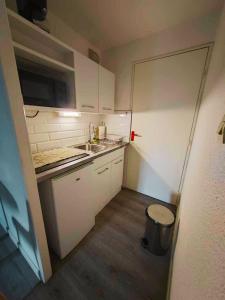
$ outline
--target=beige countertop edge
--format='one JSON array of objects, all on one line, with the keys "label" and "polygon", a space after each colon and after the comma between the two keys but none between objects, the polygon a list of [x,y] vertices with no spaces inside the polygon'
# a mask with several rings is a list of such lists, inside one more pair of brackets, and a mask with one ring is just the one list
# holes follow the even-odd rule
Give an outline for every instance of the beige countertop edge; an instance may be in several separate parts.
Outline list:
[{"label": "beige countertop edge", "polygon": [[83,158],[67,163],[62,165],[43,172],[36,174],[37,182],[39,183],[45,181],[54,177],[58,175],[81,166],[87,164],[91,162],[98,157],[102,156],[116,150],[126,146],[130,143],[123,143],[123,144],[113,147],[104,151],[99,152]]}]

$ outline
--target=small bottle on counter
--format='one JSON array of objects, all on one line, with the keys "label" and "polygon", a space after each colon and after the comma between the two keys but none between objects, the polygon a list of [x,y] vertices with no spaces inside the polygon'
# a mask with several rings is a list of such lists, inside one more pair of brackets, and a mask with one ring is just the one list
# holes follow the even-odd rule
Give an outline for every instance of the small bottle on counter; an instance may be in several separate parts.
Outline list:
[{"label": "small bottle on counter", "polygon": [[104,122],[102,121],[100,125],[98,126],[97,131],[97,135],[99,140],[104,140],[106,137],[106,127]]}]

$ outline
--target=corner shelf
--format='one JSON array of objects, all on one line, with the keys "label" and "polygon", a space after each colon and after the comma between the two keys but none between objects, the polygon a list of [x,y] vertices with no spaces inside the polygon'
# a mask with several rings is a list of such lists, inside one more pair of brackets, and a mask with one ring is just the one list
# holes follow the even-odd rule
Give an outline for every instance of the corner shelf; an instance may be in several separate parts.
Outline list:
[{"label": "corner shelf", "polygon": [[74,49],[65,44],[50,34],[46,32],[31,22],[27,20],[13,11],[7,8],[8,18],[9,22],[11,31],[12,39],[16,44],[20,50],[18,51],[26,51],[31,53],[31,55],[37,56],[36,54],[42,55],[49,60],[53,59],[54,60],[67,66],[70,68],[74,68]]}]

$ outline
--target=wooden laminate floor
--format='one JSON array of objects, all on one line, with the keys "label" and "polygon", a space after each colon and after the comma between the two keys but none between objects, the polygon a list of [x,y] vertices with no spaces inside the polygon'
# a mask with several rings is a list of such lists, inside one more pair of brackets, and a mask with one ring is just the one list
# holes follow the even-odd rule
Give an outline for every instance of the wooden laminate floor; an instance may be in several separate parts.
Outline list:
[{"label": "wooden laminate floor", "polygon": [[155,256],[142,248],[139,242],[143,236],[145,227],[145,209],[149,204],[157,201],[147,196],[128,190],[124,189],[108,204],[96,218],[96,225],[93,229],[72,253],[62,262],[54,260],[54,265],[57,270],[51,279],[45,284],[39,284],[25,300],[54,300],[58,299],[75,300],[98,300],[102,299],[109,300],[162,300],[166,299],[166,292],[169,263],[169,254],[162,257]]}]

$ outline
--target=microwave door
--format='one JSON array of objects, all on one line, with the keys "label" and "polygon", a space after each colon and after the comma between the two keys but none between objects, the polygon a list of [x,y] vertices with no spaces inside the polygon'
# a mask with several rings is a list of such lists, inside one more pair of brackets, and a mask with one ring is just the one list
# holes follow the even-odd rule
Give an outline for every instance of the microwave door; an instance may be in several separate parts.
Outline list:
[{"label": "microwave door", "polygon": [[46,77],[40,76],[40,75],[24,71],[23,70],[21,75],[20,73],[20,80],[21,88],[25,105],[39,106],[52,107],[56,107],[56,103],[54,85],[54,81]]},{"label": "microwave door", "polygon": [[59,81],[55,81],[54,83],[55,91],[55,95],[56,107],[61,108],[70,108],[71,106],[71,105],[69,101],[68,93],[66,83],[64,82]]}]

